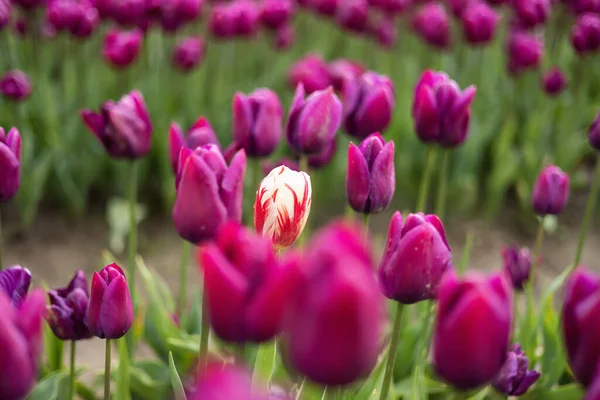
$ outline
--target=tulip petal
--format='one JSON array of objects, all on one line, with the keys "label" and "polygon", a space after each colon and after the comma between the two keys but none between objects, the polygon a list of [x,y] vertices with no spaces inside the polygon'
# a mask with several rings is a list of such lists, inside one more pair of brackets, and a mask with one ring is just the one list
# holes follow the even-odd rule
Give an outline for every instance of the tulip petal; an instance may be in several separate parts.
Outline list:
[{"label": "tulip petal", "polygon": [[367,163],[360,149],[352,143],[350,142],[348,152],[348,169],[346,177],[346,195],[350,206],[357,212],[369,212],[367,202],[369,199],[369,188],[370,175]]},{"label": "tulip petal", "polygon": [[19,305],[27,295],[31,282],[32,275],[28,269],[17,266],[0,271],[0,290],[4,292],[11,300],[15,306]]},{"label": "tulip petal", "polygon": [[83,110],[80,114],[83,120],[86,125],[95,136],[103,143],[105,143],[103,139],[105,127],[106,127],[106,123],[102,115],[99,114],[90,110]]},{"label": "tulip petal", "polygon": [[185,141],[183,133],[179,125],[175,123],[171,123],[169,130],[169,154],[172,167],[174,172],[177,173],[178,162],[180,153]]},{"label": "tulip petal", "polygon": [[332,87],[322,91],[318,91],[313,93],[307,98],[298,121],[298,129],[299,135],[298,142],[299,148],[302,153],[311,154],[319,153],[324,150],[331,140],[333,140],[341,122],[342,104],[333,91]]},{"label": "tulip petal", "polygon": [[442,222],[437,215],[431,214],[426,216],[425,215],[425,220],[434,226],[440,235],[448,250],[452,250],[451,249],[447,240],[444,227]]},{"label": "tulip petal", "polygon": [[86,323],[94,335],[98,336],[101,332],[100,320],[101,314],[101,308],[103,297],[107,287],[106,281],[101,277],[99,273],[95,272],[94,273],[91,284],[90,297],[86,314]]},{"label": "tulip petal", "polygon": [[393,197],[395,190],[395,176],[394,153],[394,142],[390,140],[384,147],[375,160],[372,166],[369,193],[370,213],[375,214],[384,210],[390,203]]},{"label": "tulip petal", "polygon": [[256,156],[261,157],[270,155],[277,147],[281,138],[282,114],[281,105],[277,96],[272,92],[268,90],[256,91],[255,94],[261,96],[261,103],[255,121],[253,132],[251,132],[252,138],[251,143]]},{"label": "tulip petal", "polygon": [[389,125],[395,105],[394,96],[389,86],[383,84],[379,84],[372,89],[363,100],[355,114],[357,133],[360,138],[375,132],[383,132]]},{"label": "tulip petal", "polygon": [[250,101],[246,95],[240,92],[236,92],[233,99],[232,105],[233,137],[234,141],[237,142],[240,148],[249,148],[251,144],[251,130],[254,122],[253,119],[252,110],[250,105]]},{"label": "tulip petal", "polygon": [[244,183],[245,174],[247,162],[245,150],[241,149],[234,156],[227,171],[226,171],[221,184],[221,198],[227,210],[228,219],[235,221],[240,222],[242,218],[242,206]]},{"label": "tulip petal", "polygon": [[105,291],[100,309],[100,329],[102,333],[101,338],[114,339],[118,339],[125,335],[130,328],[133,322],[134,314],[133,306],[127,282],[124,276],[119,276],[111,281]]},{"label": "tulip petal", "polygon": [[382,261],[390,257],[391,253],[395,251],[400,240],[403,224],[403,218],[400,212],[396,211],[393,215],[390,221],[384,254],[382,257]]},{"label": "tulip petal", "polygon": [[16,324],[24,335],[28,344],[32,364],[36,365],[42,354],[43,348],[43,335],[44,318],[46,314],[46,304],[45,293],[40,289],[36,289],[30,293],[18,308],[18,316]]},{"label": "tulip petal", "polygon": [[439,128],[440,122],[440,115],[435,94],[433,90],[430,86],[421,86],[415,93],[415,101],[413,110],[413,114],[415,122],[415,129],[420,139],[426,142],[437,140],[440,134]]},{"label": "tulip petal", "polygon": [[298,152],[299,147],[298,126],[298,120],[300,116],[300,112],[305,101],[305,92],[303,84],[299,83],[296,88],[295,92],[289,112],[288,116],[288,120],[286,124],[286,134],[288,142],[291,148]]},{"label": "tulip petal", "polygon": [[20,161],[21,155],[21,137],[19,132],[17,128],[13,127],[9,132],[6,138],[6,144],[12,151],[16,158],[16,159]]}]

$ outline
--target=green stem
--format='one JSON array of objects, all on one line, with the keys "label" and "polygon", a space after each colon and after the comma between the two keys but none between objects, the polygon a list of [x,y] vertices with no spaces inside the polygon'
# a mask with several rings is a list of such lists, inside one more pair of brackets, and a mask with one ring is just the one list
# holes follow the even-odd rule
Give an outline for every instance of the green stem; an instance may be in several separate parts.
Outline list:
[{"label": "green stem", "polygon": [[255,362],[252,380],[253,387],[259,389],[266,389],[268,390],[272,375],[275,365],[277,353],[277,342],[273,339],[272,341],[261,344],[258,349]]},{"label": "green stem", "polygon": [[592,219],[594,210],[598,199],[598,190],[600,187],[600,157],[596,157],[596,167],[592,184],[587,202],[584,216],[579,236],[576,253],[573,265],[570,267],[573,269],[578,266],[580,262],[587,232]]},{"label": "green stem", "polygon": [[199,349],[198,370],[198,377],[202,374],[206,365],[207,358],[210,329],[207,308],[208,310],[207,301],[206,288],[203,284],[202,301],[202,305],[201,328]]},{"label": "green stem", "polygon": [[392,379],[397,350],[399,344],[400,332],[402,316],[404,305],[400,303],[397,303],[397,307],[394,319],[389,350],[387,357],[384,376],[379,400],[387,400]]},{"label": "green stem", "polygon": [[0,215],[0,270],[4,269],[3,268],[2,258],[3,254],[3,241],[2,232],[2,228],[1,213]]},{"label": "green stem", "polygon": [[544,236],[544,219],[542,218],[539,222],[536,238],[535,246],[531,268],[530,269],[529,278],[526,289],[527,310],[526,311],[527,321],[531,321],[535,312],[534,297],[535,273],[540,259]]},{"label": "green stem", "polygon": [[447,196],[447,189],[448,171],[450,154],[451,150],[446,149],[443,151],[443,155],[442,166],[440,172],[439,183],[436,202],[435,210],[435,214],[441,219],[443,218]]},{"label": "green stem", "polygon": [[308,157],[304,155],[300,155],[299,160],[299,165],[300,171],[306,172],[308,175],[309,171],[308,162]]},{"label": "green stem", "polygon": [[187,299],[187,291],[188,269],[189,263],[190,247],[189,242],[184,240],[182,244],[182,250],[180,272],[179,305],[180,326],[184,327],[184,321]]},{"label": "green stem", "polygon": [[425,212],[425,210],[427,203],[428,194],[432,172],[434,164],[436,150],[434,146],[429,146],[427,151],[427,155],[425,167],[422,178],[417,202],[416,211],[419,212]]},{"label": "green stem", "polygon": [[75,375],[75,367],[76,363],[75,359],[76,351],[76,341],[72,339],[71,343],[70,364],[70,373],[69,392],[68,399],[71,400],[73,399],[75,383],[76,378]]},{"label": "green stem", "polygon": [[111,373],[111,339],[106,339],[105,362],[104,390],[104,400],[110,400]]},{"label": "green stem", "polygon": [[367,213],[363,215],[363,220],[365,239],[365,243],[368,239],[369,233],[369,222],[370,214]]},{"label": "green stem", "polygon": [[130,171],[128,192],[129,202],[129,226],[128,249],[129,262],[128,267],[128,279],[132,298],[135,303],[135,275],[136,265],[137,243],[136,197],[137,193],[137,164],[134,160],[130,165]]}]

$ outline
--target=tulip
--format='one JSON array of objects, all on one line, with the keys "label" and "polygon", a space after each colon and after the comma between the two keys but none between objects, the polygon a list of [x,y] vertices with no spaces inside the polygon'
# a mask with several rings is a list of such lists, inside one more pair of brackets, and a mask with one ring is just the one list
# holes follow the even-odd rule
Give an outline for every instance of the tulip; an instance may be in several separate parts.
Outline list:
[{"label": "tulip", "polygon": [[443,225],[436,215],[425,215],[421,213],[409,215],[403,225],[403,218],[399,211],[392,216],[389,228],[385,250],[379,268],[379,283],[383,293],[387,297],[404,304],[412,304],[424,300],[435,298],[442,277],[451,264],[450,248],[447,242]]},{"label": "tulip", "polygon": [[297,172],[300,170],[298,162],[291,160],[287,158],[282,158],[273,162],[267,160],[261,163],[261,168],[265,176],[269,174],[272,170],[278,168],[276,167],[284,166],[289,169]]},{"label": "tulip", "polygon": [[0,329],[0,357],[2,361],[0,369],[0,397],[4,400],[23,400],[35,385],[38,369],[39,359],[42,354],[42,346],[43,320],[45,312],[44,293],[40,290],[36,290],[26,297],[20,305],[14,306],[9,298],[0,292]]},{"label": "tulip", "polygon": [[338,7],[344,0],[309,0],[309,5],[310,3],[311,8],[321,15],[331,17],[335,15]]},{"label": "tulip", "polygon": [[233,135],[234,141],[239,148],[243,148],[248,156],[253,157],[264,157],[270,155],[277,147],[281,139],[282,123],[282,117],[283,113],[281,104],[276,93],[268,89],[259,89],[248,95],[237,92],[234,97],[232,106],[233,122]]},{"label": "tulip", "polygon": [[134,316],[133,306],[125,274],[117,264],[113,263],[105,267],[99,272],[94,272],[91,288],[91,292],[87,309],[85,322],[93,335],[103,339],[117,339],[123,337],[131,327]]},{"label": "tulip", "polygon": [[528,369],[529,361],[524,352],[517,343],[508,353],[508,356],[504,365],[493,381],[494,388],[500,393],[510,396],[523,396],[534,383],[539,379],[540,375],[538,371]]},{"label": "tulip", "polygon": [[201,13],[204,0],[170,0],[168,1],[162,1],[158,7],[160,16],[159,15],[161,26],[168,32],[174,32],[187,22],[191,22],[197,19]]},{"label": "tulip", "polygon": [[395,100],[393,83],[388,77],[368,71],[355,80],[344,87],[344,110],[343,117],[345,130],[352,136],[362,139],[375,132],[384,131],[390,123],[395,105]]},{"label": "tulip", "polygon": [[211,125],[205,117],[200,117],[189,129],[185,135],[177,123],[172,123],[169,130],[169,153],[172,167],[174,173],[177,173],[179,157],[182,147],[183,147],[193,150],[199,147],[211,144],[219,145],[216,135]]},{"label": "tulip", "polygon": [[461,17],[463,28],[463,34],[465,39],[470,43],[475,45],[488,43],[492,41],[495,35],[499,17],[495,10],[482,1],[476,1],[469,4],[463,12]]},{"label": "tulip", "polygon": [[237,151],[228,167],[217,145],[207,145],[191,150],[182,148],[179,158],[179,167],[176,180],[177,194],[172,214],[175,227],[182,238],[190,242],[198,244],[214,238],[222,224],[229,220],[241,222],[243,186],[246,164],[246,156],[243,150]]},{"label": "tulip", "polygon": [[435,3],[426,3],[418,9],[412,19],[412,26],[416,33],[425,41],[432,46],[442,49],[447,48],[451,45],[450,26],[450,21],[445,9],[441,4]]},{"label": "tulip", "polygon": [[250,375],[247,372],[239,367],[233,366],[228,366],[224,367],[220,364],[209,365],[196,384],[195,393],[187,397],[190,400],[223,400],[227,399],[236,400],[268,400],[269,396],[265,394],[252,392]]},{"label": "tulip", "polygon": [[152,126],[143,96],[139,91],[133,91],[123,96],[118,102],[109,100],[102,105],[100,114],[89,110],[82,110],[81,116],[87,126],[102,144],[109,155],[116,158],[124,158],[133,159],[143,157],[150,151],[151,143]]},{"label": "tulip", "polygon": [[261,8],[261,20],[263,25],[270,29],[278,30],[290,23],[296,10],[296,7],[293,1],[289,0],[263,0]]},{"label": "tulip", "polygon": [[86,1],[79,1],[72,11],[72,21],[68,28],[69,32],[74,36],[80,38],[87,38],[92,35],[99,23],[99,14],[96,8],[90,3]]},{"label": "tulip", "polygon": [[13,101],[19,102],[27,99],[31,93],[31,86],[28,75],[19,70],[12,70],[3,75],[0,81],[0,93],[5,97]]},{"label": "tulip", "polygon": [[291,25],[286,25],[276,30],[274,37],[274,47],[280,50],[284,50],[290,48],[294,44],[296,37],[296,33],[294,27]]},{"label": "tulip", "polygon": [[46,12],[47,16],[47,20],[52,26],[56,31],[67,30],[70,25],[72,24],[73,10],[75,7],[75,3],[70,0],[54,0],[48,4],[47,10]]},{"label": "tulip", "polygon": [[341,123],[342,109],[342,104],[334,92],[332,87],[321,91],[314,92],[305,99],[305,93],[303,85],[299,84],[296,90],[289,113],[286,128],[287,141],[290,146],[296,153],[309,155],[322,153],[330,144],[334,139],[337,131]]},{"label": "tulip", "polygon": [[146,0],[119,0],[112,2],[111,13],[112,18],[120,25],[129,26],[137,26],[140,21],[144,18],[146,11]]},{"label": "tulip", "polygon": [[353,81],[359,77],[365,72],[365,68],[357,62],[345,59],[338,59],[329,63],[327,67],[330,82],[336,91],[343,91],[345,85]]},{"label": "tulip", "polygon": [[73,278],[67,287],[48,291],[48,295],[50,302],[49,313],[47,317],[48,323],[54,334],[61,340],[79,340],[91,338],[92,334],[84,321],[89,301],[88,284],[84,272],[80,270],[76,272]]},{"label": "tulip", "polygon": [[233,37],[235,35],[234,20],[232,13],[230,9],[231,8],[230,4],[224,4],[218,3],[212,7],[209,19],[209,30],[214,37],[224,39]]},{"label": "tulip", "polygon": [[317,154],[314,154],[307,157],[308,161],[307,163],[310,168],[315,169],[320,169],[325,167],[329,165],[336,153],[337,147],[337,142],[334,138],[323,151]]},{"label": "tulip", "polygon": [[520,26],[524,28],[532,28],[538,25],[544,24],[548,19],[550,15],[552,4],[550,0],[514,0],[512,4],[515,15]]},{"label": "tulip", "polygon": [[433,343],[433,361],[436,372],[444,380],[461,390],[468,390],[488,383],[498,374],[506,361],[511,329],[513,294],[506,276],[501,273],[487,277],[472,273],[461,279],[452,271],[448,271],[440,285],[438,295],[438,306]]},{"label": "tulip", "polygon": [[386,14],[398,14],[408,9],[412,4],[412,0],[369,0],[369,4],[375,8],[378,8]]},{"label": "tulip", "polygon": [[354,32],[361,33],[365,31],[367,27],[369,12],[369,5],[367,0],[346,0],[339,3],[336,13],[336,20],[341,27]]},{"label": "tulip", "polygon": [[183,39],[175,46],[172,56],[172,62],[175,67],[182,71],[186,72],[194,69],[204,58],[206,49],[205,48],[205,44],[202,38],[190,36]]},{"label": "tulip", "polygon": [[600,372],[598,368],[592,383],[586,392],[585,396],[582,400],[600,400]]},{"label": "tulip", "polygon": [[11,1],[9,0],[0,0],[0,30],[2,29],[10,23],[12,12]]},{"label": "tulip", "polygon": [[291,246],[298,238],[303,230],[310,212],[312,190],[310,176],[304,172],[293,171],[285,166],[274,168],[260,183],[256,195],[256,200],[254,206],[254,225],[257,232],[270,239],[278,250]]},{"label": "tulip", "polygon": [[515,30],[509,34],[509,37],[507,47],[509,59],[508,66],[509,72],[514,75],[517,75],[523,71],[537,68],[544,52],[544,43],[542,38],[528,32],[519,30]]},{"label": "tulip", "polygon": [[449,78],[445,73],[426,70],[422,75],[416,87],[412,112],[417,135],[424,142],[435,142],[445,147],[451,148],[462,144],[467,136],[471,111],[470,106],[476,94],[476,88],[472,85],[461,91],[457,83]]},{"label": "tulip", "polygon": [[600,16],[593,13],[585,13],[579,16],[575,24],[573,25],[571,33],[571,42],[575,50],[580,54],[587,54],[596,52],[600,47]]},{"label": "tulip", "polygon": [[249,0],[237,0],[226,4],[218,4],[212,8],[209,24],[210,29],[213,35],[218,38],[228,38],[236,36],[252,36],[258,31],[260,19],[260,11],[255,3]]},{"label": "tulip", "polygon": [[15,307],[18,307],[26,297],[30,286],[32,277],[31,273],[28,269],[18,266],[14,266],[1,271],[0,272],[0,292],[3,292],[11,301]]},{"label": "tulip", "polygon": [[545,92],[550,96],[556,96],[563,92],[567,85],[566,77],[562,71],[558,67],[554,67],[545,74],[542,79],[542,85]]},{"label": "tulip", "polygon": [[0,170],[2,173],[0,176],[0,202],[5,202],[10,200],[14,197],[18,190],[20,185],[20,177],[21,139],[20,134],[17,128],[12,128],[7,135],[2,127],[0,127]]},{"label": "tulip", "polygon": [[297,61],[290,69],[288,79],[290,86],[296,89],[301,82],[305,90],[308,94],[328,88],[331,83],[327,65],[323,59],[318,55],[314,54],[310,54],[305,57]]},{"label": "tulip", "polygon": [[531,254],[528,248],[522,248],[520,249],[514,246],[502,249],[502,255],[504,263],[504,268],[507,274],[512,279],[513,288],[517,290],[522,290],[529,279],[532,262]]},{"label": "tulip", "polygon": [[590,127],[588,133],[589,142],[590,144],[595,150],[600,151],[600,113],[598,113],[595,118]]},{"label": "tulip", "polygon": [[535,213],[541,215],[557,215],[562,212],[569,198],[569,176],[558,167],[553,165],[549,165],[542,170],[535,183],[532,192],[532,208]]},{"label": "tulip", "polygon": [[398,38],[398,28],[395,20],[387,18],[383,18],[378,21],[373,23],[372,23],[370,27],[368,28],[370,32],[376,39],[381,46],[387,49],[393,48],[397,42]]},{"label": "tulip", "polygon": [[105,60],[112,65],[119,68],[125,68],[134,62],[138,57],[141,47],[143,38],[143,34],[141,30],[135,29],[132,31],[120,31],[114,27],[105,35],[103,46],[103,55]]},{"label": "tulip", "polygon": [[13,5],[16,5],[23,9],[27,11],[32,10],[36,8],[40,8],[46,6],[47,0],[12,0]]}]

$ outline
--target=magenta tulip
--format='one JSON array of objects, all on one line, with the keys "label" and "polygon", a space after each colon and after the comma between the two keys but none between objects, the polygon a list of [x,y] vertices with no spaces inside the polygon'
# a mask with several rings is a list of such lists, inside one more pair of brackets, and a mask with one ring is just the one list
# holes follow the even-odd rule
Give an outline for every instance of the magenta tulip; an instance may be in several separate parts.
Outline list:
[{"label": "magenta tulip", "polygon": [[140,52],[143,38],[143,34],[141,30],[137,29],[130,31],[119,31],[118,29],[114,28],[107,33],[104,39],[103,48],[103,55],[106,61],[112,65],[119,68],[125,68],[132,64],[137,58]]},{"label": "magenta tulip", "polygon": [[513,246],[502,249],[502,255],[504,263],[504,270],[511,279],[514,290],[523,290],[524,286],[529,280],[532,263],[532,257],[528,248],[520,248]]},{"label": "magenta tulip", "polygon": [[86,313],[89,302],[88,283],[84,273],[80,269],[75,275],[67,287],[48,291],[48,296],[50,300],[49,312],[47,318],[48,323],[54,334],[61,340],[79,340],[91,338],[92,334],[85,322]]},{"label": "magenta tulip", "polygon": [[411,24],[414,31],[426,42],[432,46],[442,49],[447,48],[451,45],[450,24],[449,18],[445,9],[440,3],[426,3],[418,9],[412,18]]},{"label": "magenta tulip", "polygon": [[204,58],[206,49],[203,39],[199,37],[189,36],[178,42],[173,50],[172,57],[172,62],[175,67],[181,71],[187,72],[192,70],[202,62]]},{"label": "magenta tulip", "polygon": [[582,55],[594,53],[600,49],[600,16],[594,13],[585,13],[579,16],[575,24],[573,25],[571,33],[571,42],[575,50]]},{"label": "magenta tulip", "polygon": [[365,68],[362,65],[355,61],[346,59],[338,59],[329,63],[327,67],[329,76],[329,80],[336,91],[342,92],[345,86],[359,77],[365,72]]},{"label": "magenta tulip", "polygon": [[32,90],[28,75],[19,70],[11,70],[2,76],[0,80],[0,93],[6,98],[17,102],[26,100],[30,95]]},{"label": "magenta tulip", "polygon": [[508,352],[508,356],[504,365],[492,382],[495,389],[500,393],[510,396],[522,396],[533,386],[540,376],[540,372],[529,369],[529,360],[518,344],[515,344],[512,349]]},{"label": "magenta tulip", "polygon": [[544,51],[544,43],[541,37],[523,30],[513,30],[508,36],[507,50],[508,52],[508,69],[511,74],[517,75],[524,71],[537,68],[542,58]]},{"label": "magenta tulip", "polygon": [[19,131],[14,127],[6,134],[4,129],[0,126],[0,170],[2,173],[0,176],[0,202],[6,202],[12,199],[16,194],[20,186],[21,172],[21,139]]},{"label": "magenta tulip", "polygon": [[288,77],[288,82],[292,88],[296,88],[301,82],[307,94],[310,94],[316,91],[323,90],[330,86],[331,83],[327,65],[320,56],[314,54],[310,54],[305,57],[297,61],[290,69]]},{"label": "magenta tulip", "polygon": [[261,7],[261,20],[263,24],[270,29],[278,30],[290,23],[296,10],[296,6],[292,0],[263,0]]},{"label": "magenta tulip", "polygon": [[542,78],[542,86],[546,94],[553,97],[557,96],[565,90],[567,86],[567,80],[565,75],[558,67],[554,67],[547,72]]},{"label": "magenta tulip", "polygon": [[553,165],[549,165],[542,170],[535,183],[532,192],[531,197],[533,211],[537,214],[542,215],[557,215],[561,213],[568,202],[569,194],[569,176],[558,167]]},{"label": "magenta tulip", "polygon": [[492,41],[495,35],[499,19],[497,12],[483,1],[474,1],[469,4],[461,15],[461,19],[463,27],[463,36],[470,44],[479,45],[488,43]]},{"label": "magenta tulip", "polygon": [[185,136],[180,126],[176,123],[172,123],[169,129],[169,154],[174,174],[177,173],[179,157],[182,147],[183,147],[193,150],[199,147],[211,144],[219,145],[219,143],[213,128],[205,117],[199,117],[196,121],[188,130]]}]

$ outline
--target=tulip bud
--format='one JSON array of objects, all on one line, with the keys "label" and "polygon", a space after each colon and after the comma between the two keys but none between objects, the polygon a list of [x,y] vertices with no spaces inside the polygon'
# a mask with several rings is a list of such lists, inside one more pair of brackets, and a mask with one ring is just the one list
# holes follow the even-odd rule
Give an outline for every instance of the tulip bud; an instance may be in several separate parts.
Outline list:
[{"label": "tulip bud", "polygon": [[470,43],[475,45],[488,43],[492,41],[494,37],[499,19],[499,17],[495,10],[482,1],[475,1],[468,5],[462,14],[461,18],[463,26],[463,34],[465,39]]},{"label": "tulip bud", "polygon": [[558,67],[554,67],[545,74],[542,79],[542,85],[545,92],[550,96],[556,96],[563,92],[567,85],[566,77],[562,71]]},{"label": "tulip bud", "polygon": [[600,400],[600,369],[597,368],[596,371],[593,381],[587,390],[585,396],[582,400]]},{"label": "tulip bud", "polygon": [[549,165],[542,170],[536,181],[532,191],[532,208],[535,213],[541,215],[557,215],[561,213],[567,203],[569,196],[569,176],[558,167],[553,165]]},{"label": "tulip bud", "polygon": [[528,248],[518,248],[514,246],[502,249],[502,255],[504,263],[504,269],[512,281],[513,288],[517,290],[523,290],[524,286],[529,280],[532,263],[531,253]]},{"label": "tulip bud", "polygon": [[450,47],[451,43],[450,26],[449,18],[444,7],[438,3],[426,3],[418,9],[412,19],[412,27],[419,36],[426,42],[432,46],[442,49]]},{"label": "tulip bud", "polygon": [[48,294],[50,301],[49,313],[47,319],[49,325],[56,337],[62,340],[79,340],[91,338],[92,335],[85,323],[85,317],[89,300],[88,287],[87,280],[84,273],[80,269],[75,275],[67,287],[49,291]]},{"label": "tulip bud", "polygon": [[86,314],[86,323],[90,331],[93,335],[103,339],[118,339],[125,335],[130,328],[132,324],[134,316],[134,311],[126,278],[124,273],[120,267],[115,263],[105,266],[100,272],[94,272],[91,288],[91,293]]},{"label": "tulip bud", "polygon": [[336,153],[337,149],[337,142],[334,138],[327,146],[322,152],[308,156],[308,166],[312,169],[320,169],[325,167],[329,165]]},{"label": "tulip bud", "polygon": [[19,70],[11,70],[5,74],[0,80],[0,91],[4,97],[17,102],[26,100],[31,93],[31,85],[28,76],[23,72]]},{"label": "tulip bud", "polygon": [[282,158],[278,160],[273,162],[267,160],[261,163],[261,168],[265,176],[269,174],[270,172],[278,167],[284,166],[289,169],[296,172],[300,171],[298,162],[291,160],[287,158]]},{"label": "tulip bud", "polygon": [[75,6],[74,2],[70,0],[54,0],[49,3],[47,9],[46,13],[46,17],[48,22],[56,31],[60,31],[65,30],[71,25],[73,16],[74,14],[73,10]]},{"label": "tulip bud", "polygon": [[90,3],[86,1],[81,1],[76,4],[73,10],[72,19],[71,23],[68,27],[69,32],[74,36],[82,39],[87,38],[92,35],[99,23],[99,14],[96,8]]},{"label": "tulip bud", "polygon": [[9,24],[11,19],[12,11],[11,1],[9,0],[0,0],[0,30],[1,30]]},{"label": "tulip bud", "polygon": [[323,59],[318,55],[314,54],[309,54],[292,65],[289,72],[288,79],[290,86],[296,89],[301,82],[308,95],[316,91],[323,90],[330,86],[331,83],[327,65]]},{"label": "tulip bud", "polygon": [[401,13],[406,10],[412,5],[413,1],[411,0],[369,0],[369,4],[375,8],[379,9],[385,14],[392,15]]},{"label": "tulip bud", "polygon": [[298,154],[318,154],[323,152],[330,144],[334,139],[337,131],[341,123],[342,109],[342,104],[334,92],[332,87],[321,91],[314,92],[305,99],[305,92],[302,84],[299,84],[296,90],[289,113],[286,128],[287,140],[290,147]]},{"label": "tulip bud", "polygon": [[172,62],[175,67],[182,71],[186,72],[194,69],[204,59],[205,53],[205,44],[202,38],[190,36],[183,39],[175,46],[172,56]]},{"label": "tulip bud", "polygon": [[265,157],[271,154],[277,147],[281,139],[282,123],[282,118],[283,114],[282,107],[277,94],[268,89],[259,89],[248,95],[237,92],[234,97],[232,106],[233,122],[233,139],[237,146],[244,149],[249,157]]},{"label": "tulip bud", "polygon": [[365,71],[364,67],[356,61],[344,59],[338,59],[329,63],[327,67],[329,76],[329,80],[336,91],[343,91],[345,85],[360,77]]},{"label": "tulip bud", "polygon": [[47,0],[12,0],[13,5],[16,5],[23,9],[27,11],[32,10],[36,8],[40,8],[46,6]]},{"label": "tulip bud", "polygon": [[509,60],[508,65],[509,72],[514,75],[517,75],[523,71],[537,68],[544,52],[544,43],[541,37],[522,30],[515,30],[509,34],[509,37],[507,47]]},{"label": "tulip bud", "polygon": [[304,228],[310,212],[312,191],[310,177],[304,171],[296,172],[284,166],[273,169],[260,183],[256,195],[256,200],[254,206],[254,225],[257,232],[270,239],[277,249],[282,249],[290,246],[298,239]]},{"label": "tulip bud", "polygon": [[146,0],[119,0],[113,2],[111,10],[111,16],[119,25],[126,26],[137,26],[144,16],[146,11]]},{"label": "tulip bud", "polygon": [[471,110],[470,106],[476,94],[476,87],[472,85],[461,91],[457,83],[449,78],[445,73],[425,70],[416,86],[412,112],[417,136],[424,142],[435,142],[445,147],[451,148],[462,144],[467,137]]},{"label": "tulip bud", "polygon": [[189,129],[185,136],[178,123],[172,123],[169,130],[169,153],[172,167],[174,173],[177,173],[179,157],[182,147],[183,147],[193,150],[199,147],[211,144],[219,145],[216,135],[211,125],[205,117],[200,117]]},{"label": "tulip bud", "polygon": [[159,11],[159,16],[161,25],[166,32],[174,32],[186,23],[196,20],[200,16],[204,0],[170,0],[168,1],[162,1],[158,7]]},{"label": "tulip bud", "polygon": [[243,150],[237,151],[228,167],[217,145],[207,145],[193,150],[183,148],[179,157],[179,167],[176,180],[177,194],[172,214],[175,227],[182,238],[193,243],[198,244],[214,238],[222,224],[228,220],[241,221],[242,208],[243,185],[246,166],[246,156]]},{"label": "tulip bud", "polygon": [[371,23],[368,29],[371,35],[373,35],[378,42],[382,47],[386,49],[390,49],[394,47],[397,42],[398,38],[398,28],[395,20],[387,18],[382,18],[375,22]]},{"label": "tulip bud", "polygon": [[268,394],[258,393],[252,392],[251,381],[250,375],[244,370],[236,366],[223,366],[221,363],[209,365],[196,384],[195,393],[186,397],[190,400],[222,400],[226,399],[237,400],[269,400]]},{"label": "tulip bud", "polygon": [[2,173],[0,176],[0,202],[6,202],[12,199],[18,191],[20,184],[20,175],[21,139],[19,131],[15,128],[12,128],[7,135],[2,127],[0,127],[0,170]]},{"label": "tulip bud", "polygon": [[335,15],[338,7],[344,0],[309,0],[309,3],[312,9],[321,15],[331,17]]},{"label": "tulip bud", "polygon": [[575,24],[573,25],[571,33],[571,42],[575,50],[582,55],[596,52],[600,47],[600,16],[593,13],[584,13],[583,15],[579,16]]},{"label": "tulip bud", "polygon": [[27,295],[32,279],[31,272],[27,269],[20,266],[14,266],[1,271],[0,272],[0,292],[3,292],[11,301],[15,307],[18,307],[23,301]]},{"label": "tulip bud", "polygon": [[373,263],[363,233],[340,222],[336,222],[321,230],[306,247],[307,252],[299,269],[304,276],[300,279],[284,322],[284,332],[289,343],[289,359],[294,369],[311,380],[326,385],[341,385],[348,384],[367,376],[375,364],[380,350],[380,341],[385,315],[384,303],[373,275]]},{"label": "tulip bud", "polygon": [[294,44],[296,37],[296,33],[294,27],[291,25],[285,25],[275,31],[274,37],[274,45],[276,49],[283,50],[290,48]]},{"label": "tulip bud", "polygon": [[143,34],[141,30],[135,29],[132,31],[120,31],[115,28],[109,31],[104,38],[103,49],[103,55],[105,60],[112,65],[119,68],[125,68],[134,62],[138,57],[141,47],[143,38]]},{"label": "tulip bud", "polygon": [[220,38],[228,38],[236,36],[252,36],[258,31],[260,19],[260,11],[255,3],[249,0],[236,0],[226,4],[219,4],[213,7],[209,22],[209,26],[213,36]]},{"label": "tulip bud", "polygon": [[367,27],[369,12],[369,6],[367,0],[346,0],[339,3],[336,13],[336,20],[341,27],[350,31],[360,33],[364,32]]},{"label": "tulip bud", "polygon": [[512,4],[515,15],[520,26],[524,28],[532,28],[538,25],[544,24],[546,22],[550,15],[552,4],[550,0],[514,0]]},{"label": "tulip bud", "polygon": [[490,382],[500,371],[506,361],[511,329],[513,293],[506,276],[501,273],[487,277],[472,273],[460,279],[453,271],[449,271],[441,282],[437,298],[438,304],[433,343],[433,360],[435,370],[441,378],[457,388],[463,390],[472,389]]},{"label": "tulip bud", "polygon": [[519,344],[515,344],[508,354],[505,364],[492,382],[495,389],[500,393],[510,396],[523,396],[533,384],[539,379],[540,375],[538,371],[528,369],[529,361],[523,350],[520,348]]},{"label": "tulip bud", "polygon": [[278,30],[290,23],[294,14],[296,11],[296,7],[293,1],[289,0],[263,0],[261,8],[261,20],[263,25],[270,29]]},{"label": "tulip bud", "polygon": [[368,71],[355,80],[347,84],[344,88],[344,127],[347,133],[362,140],[372,133],[377,132],[384,131],[390,123],[395,105],[395,100],[393,83],[388,77]]},{"label": "tulip bud", "polygon": [[81,116],[88,128],[100,141],[109,155],[115,158],[126,158],[133,159],[145,156],[150,150],[151,144],[152,126],[147,108],[142,95],[139,91],[133,91],[123,96],[118,102],[109,100],[102,105],[100,114],[89,110],[81,110]]},{"label": "tulip bud", "polygon": [[387,297],[404,304],[410,304],[429,299],[435,298],[442,277],[451,264],[450,248],[447,242],[443,225],[437,216],[433,215],[415,214],[409,214],[403,226],[403,218],[399,211],[392,216],[389,228],[385,250],[379,268],[379,283],[383,293]]},{"label": "tulip bud", "polygon": [[598,151],[600,151],[600,113],[598,113],[595,118],[590,127],[588,133],[589,142],[592,147]]}]

